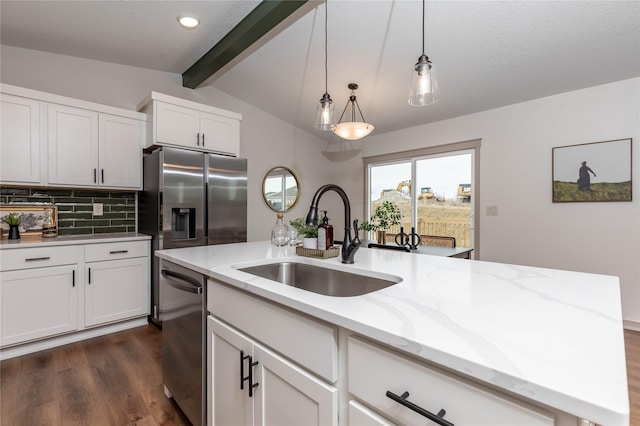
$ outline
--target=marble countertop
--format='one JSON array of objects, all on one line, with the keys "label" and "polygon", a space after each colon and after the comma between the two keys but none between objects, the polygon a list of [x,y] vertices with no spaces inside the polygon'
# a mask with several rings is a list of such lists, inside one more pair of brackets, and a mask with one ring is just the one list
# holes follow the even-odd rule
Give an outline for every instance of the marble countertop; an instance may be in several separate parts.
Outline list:
[{"label": "marble countertop", "polygon": [[[496,263],[363,248],[357,251],[354,265],[341,265],[340,258],[316,259],[296,256],[294,248],[272,248],[268,242],[244,243],[157,251],[156,256],[179,264],[257,295],[361,334],[465,375],[602,425],[629,425],[629,406],[619,283],[618,277]],[[399,276],[402,282],[382,290],[361,296],[340,298],[321,295],[294,288],[239,271],[235,268],[273,262],[274,259],[304,262],[357,273]]]},{"label": "marble countertop", "polygon": [[19,240],[12,240],[4,239],[0,240],[0,250],[9,249],[24,248],[43,247],[82,244],[102,243],[128,241],[143,240],[150,240],[151,236],[139,233],[107,233],[103,234],[62,236],[47,238],[32,236],[22,238]]}]

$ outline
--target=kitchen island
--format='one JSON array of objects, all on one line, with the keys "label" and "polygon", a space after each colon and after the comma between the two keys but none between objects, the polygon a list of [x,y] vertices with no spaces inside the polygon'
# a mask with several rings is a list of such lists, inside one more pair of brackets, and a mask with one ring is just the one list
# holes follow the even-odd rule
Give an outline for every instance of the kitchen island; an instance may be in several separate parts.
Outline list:
[{"label": "kitchen island", "polygon": [[[512,398],[553,413],[556,422],[539,424],[569,424],[563,414],[608,426],[629,425],[629,408],[619,285],[617,277],[478,261],[473,261],[363,248],[357,251],[354,265],[343,265],[338,258],[320,260],[296,256],[293,248],[272,248],[268,242],[245,243],[158,251],[156,256],[199,272],[211,278],[210,286],[222,286],[321,321],[415,360],[435,366],[468,382],[485,386],[487,391],[499,391]],[[243,272],[237,268],[277,261],[295,261],[379,277],[400,277],[401,282],[379,291],[355,297],[330,297],[287,286]],[[342,371],[335,383],[341,394],[355,394],[367,408],[367,399],[351,389],[352,375],[348,380]],[[454,419],[453,410],[448,409],[444,419]],[[342,414],[347,408],[340,406],[340,424],[344,424]],[[351,342],[349,348],[354,351],[359,347]],[[339,344],[341,355],[346,347]]]}]

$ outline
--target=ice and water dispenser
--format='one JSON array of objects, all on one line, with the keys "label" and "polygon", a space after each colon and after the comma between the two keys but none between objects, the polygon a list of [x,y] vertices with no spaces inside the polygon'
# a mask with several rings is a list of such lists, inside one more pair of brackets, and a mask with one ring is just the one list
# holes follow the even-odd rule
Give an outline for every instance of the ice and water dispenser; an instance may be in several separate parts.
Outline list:
[{"label": "ice and water dispenser", "polygon": [[176,240],[192,239],[196,237],[196,218],[195,216],[196,208],[172,208],[171,211],[172,218],[171,219],[172,226],[171,239]]}]

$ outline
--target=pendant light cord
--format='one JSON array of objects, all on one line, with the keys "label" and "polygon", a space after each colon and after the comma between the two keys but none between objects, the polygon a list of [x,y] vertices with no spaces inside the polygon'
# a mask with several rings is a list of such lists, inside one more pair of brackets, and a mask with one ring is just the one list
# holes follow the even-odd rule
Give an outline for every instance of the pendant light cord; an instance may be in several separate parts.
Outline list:
[{"label": "pendant light cord", "polygon": [[422,54],[424,57],[425,53],[425,0],[423,0],[422,3],[423,3],[422,18]]},{"label": "pendant light cord", "polygon": [[325,93],[328,93],[328,46],[327,48],[328,43],[328,39],[327,35],[328,31],[328,0],[325,0]]}]

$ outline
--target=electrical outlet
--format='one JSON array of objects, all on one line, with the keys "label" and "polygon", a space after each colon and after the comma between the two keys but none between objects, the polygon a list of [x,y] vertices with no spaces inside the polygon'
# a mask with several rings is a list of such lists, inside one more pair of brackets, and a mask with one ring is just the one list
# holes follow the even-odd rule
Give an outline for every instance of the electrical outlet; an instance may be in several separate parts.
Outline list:
[{"label": "electrical outlet", "polygon": [[93,216],[102,216],[103,214],[103,204],[101,203],[93,203]]},{"label": "electrical outlet", "polygon": [[489,216],[497,216],[498,214],[498,209],[497,205],[488,205],[486,208],[486,215]]}]

